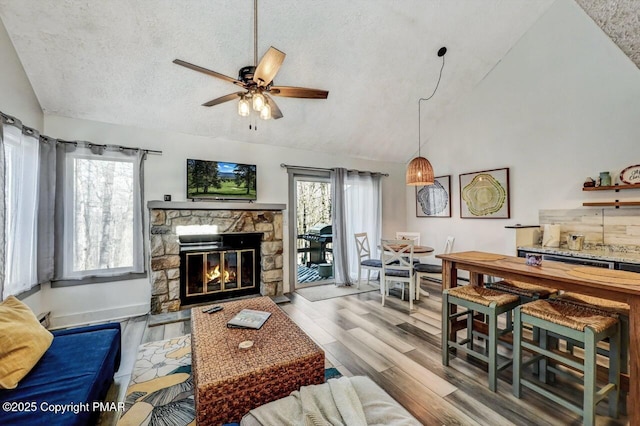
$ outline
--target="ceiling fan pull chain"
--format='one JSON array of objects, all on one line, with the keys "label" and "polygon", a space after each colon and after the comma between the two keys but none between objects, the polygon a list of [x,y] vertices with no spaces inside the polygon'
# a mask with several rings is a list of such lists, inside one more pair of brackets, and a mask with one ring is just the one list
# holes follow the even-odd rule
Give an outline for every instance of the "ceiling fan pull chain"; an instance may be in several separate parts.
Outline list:
[{"label": "ceiling fan pull chain", "polygon": [[[256,131],[258,130],[257,127],[257,121],[256,117],[252,116],[251,118],[250,116],[250,122],[249,127],[250,131],[252,129]],[[251,119],[255,120],[254,121],[253,124],[251,123]]]}]

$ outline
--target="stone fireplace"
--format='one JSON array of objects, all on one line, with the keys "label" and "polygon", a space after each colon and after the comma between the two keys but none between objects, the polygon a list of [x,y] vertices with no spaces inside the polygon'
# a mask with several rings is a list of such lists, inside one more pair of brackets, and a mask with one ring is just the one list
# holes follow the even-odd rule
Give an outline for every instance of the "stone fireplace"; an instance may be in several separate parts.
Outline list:
[{"label": "stone fireplace", "polygon": [[[282,211],[286,206],[279,204],[262,204],[211,202],[170,202],[152,201],[147,204],[150,210],[151,314],[178,311],[186,299],[181,294],[181,274],[186,272],[185,255],[181,255],[181,247],[176,227],[192,227],[205,226],[215,230],[214,234],[231,241],[238,235],[258,234],[259,251],[255,257],[259,259],[255,273],[255,293],[270,296],[283,294],[283,220]],[[241,250],[227,256],[227,265],[235,265],[238,254],[248,263],[250,257]],[[201,257],[202,262],[208,262],[207,257]],[[194,299],[192,303],[198,303],[203,299]],[[194,256],[194,262],[199,261]],[[245,287],[250,287],[245,281]]]}]

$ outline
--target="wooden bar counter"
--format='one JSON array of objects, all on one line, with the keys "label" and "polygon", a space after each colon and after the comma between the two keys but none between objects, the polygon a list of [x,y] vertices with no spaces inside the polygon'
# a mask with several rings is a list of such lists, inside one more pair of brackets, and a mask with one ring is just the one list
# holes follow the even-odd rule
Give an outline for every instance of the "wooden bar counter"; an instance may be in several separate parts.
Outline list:
[{"label": "wooden bar counter", "polygon": [[484,285],[483,278],[485,274],[506,279],[531,283],[626,303],[630,306],[629,379],[629,402],[627,409],[631,425],[640,425],[640,389],[640,273],[583,266],[544,260],[541,266],[527,266],[524,258],[484,252],[470,251],[438,255],[435,257],[442,259],[443,279],[443,289],[457,287],[458,270],[469,271],[471,285]]}]

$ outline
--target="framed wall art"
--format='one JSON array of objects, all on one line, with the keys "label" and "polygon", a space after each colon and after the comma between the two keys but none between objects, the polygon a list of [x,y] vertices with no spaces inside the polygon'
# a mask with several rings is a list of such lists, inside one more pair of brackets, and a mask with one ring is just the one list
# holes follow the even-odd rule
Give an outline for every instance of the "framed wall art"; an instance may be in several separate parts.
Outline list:
[{"label": "framed wall art", "polygon": [[501,219],[510,218],[509,179],[509,168],[503,168],[463,174],[459,174],[460,188],[460,218],[466,218],[493,219]]},{"label": "framed wall art", "polygon": [[450,197],[451,191],[451,175],[435,177],[433,185],[416,187],[416,217],[451,217],[451,201]]}]

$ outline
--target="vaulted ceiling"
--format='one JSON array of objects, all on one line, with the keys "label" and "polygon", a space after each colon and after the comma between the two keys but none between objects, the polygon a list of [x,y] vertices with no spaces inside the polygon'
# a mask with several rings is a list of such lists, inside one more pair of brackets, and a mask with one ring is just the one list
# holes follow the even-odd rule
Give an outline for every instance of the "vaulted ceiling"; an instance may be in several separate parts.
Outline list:
[{"label": "vaulted ceiling", "polygon": [[583,9],[617,45],[639,68],[640,66],[640,2],[637,0],[617,0],[613,1],[593,0],[575,0]]},{"label": "vaulted ceiling", "polygon": [[418,139],[418,99],[432,94],[442,64],[436,53],[441,46],[449,48],[440,86],[434,98],[422,105],[422,142],[424,147],[438,120],[491,70],[554,0],[425,0],[381,1],[361,0],[341,1],[259,0],[258,56],[273,46],[288,54],[274,83],[325,89],[330,92],[327,100],[275,98],[285,118],[258,123],[258,131],[249,130],[250,119],[238,117],[235,101],[209,108],[200,104],[238,89],[231,84],[171,63],[176,57],[236,78],[242,66],[253,64],[253,0],[83,0],[0,0],[0,15],[45,113],[133,126],[175,131],[224,139],[340,153],[349,156],[405,163],[416,152]]}]

